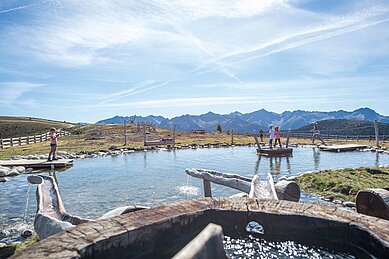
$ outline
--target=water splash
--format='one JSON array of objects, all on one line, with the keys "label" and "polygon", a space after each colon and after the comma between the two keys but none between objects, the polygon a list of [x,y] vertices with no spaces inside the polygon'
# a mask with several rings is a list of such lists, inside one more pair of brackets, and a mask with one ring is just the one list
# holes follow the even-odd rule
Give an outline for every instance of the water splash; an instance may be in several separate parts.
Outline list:
[{"label": "water splash", "polygon": [[27,224],[28,222],[28,213],[29,203],[30,195],[31,185],[29,185],[28,188],[26,195],[26,202],[25,209],[23,214],[22,221],[23,222]]},{"label": "water splash", "polygon": [[188,196],[198,196],[200,192],[200,188],[199,188],[195,186],[183,185],[185,186],[180,186],[179,185],[178,190],[180,194],[184,194]]},{"label": "water splash", "polygon": [[187,180],[186,185],[180,186],[177,187],[180,194],[185,194],[187,199],[188,197],[189,196],[195,196],[199,195],[200,191],[200,188],[197,187],[189,184],[189,181],[190,177],[191,176],[187,175]]}]

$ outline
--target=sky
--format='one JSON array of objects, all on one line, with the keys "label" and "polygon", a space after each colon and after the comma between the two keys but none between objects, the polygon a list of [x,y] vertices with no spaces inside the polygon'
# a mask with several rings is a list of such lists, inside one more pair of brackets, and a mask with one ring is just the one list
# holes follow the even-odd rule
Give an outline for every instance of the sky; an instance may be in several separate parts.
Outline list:
[{"label": "sky", "polygon": [[0,115],[30,116],[77,122],[94,122],[117,115],[161,115],[169,118],[185,114],[201,114],[210,111],[224,114],[236,111],[251,112],[263,108],[275,112],[300,109],[312,111],[352,110],[363,107],[369,107],[384,115],[389,115],[389,0],[383,0],[198,0],[148,0],[87,0],[0,0]]}]

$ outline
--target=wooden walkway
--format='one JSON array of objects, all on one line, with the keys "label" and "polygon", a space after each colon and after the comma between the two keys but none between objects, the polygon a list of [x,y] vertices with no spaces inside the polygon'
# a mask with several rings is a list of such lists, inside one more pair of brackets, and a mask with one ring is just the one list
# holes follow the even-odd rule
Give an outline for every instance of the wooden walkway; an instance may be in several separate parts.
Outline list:
[{"label": "wooden walkway", "polygon": [[32,160],[22,159],[20,160],[0,160],[0,165],[9,167],[16,166],[23,166],[27,168],[39,169],[46,168],[52,168],[53,165],[54,167],[55,168],[61,168],[65,167],[70,166],[74,163],[72,159],[62,159],[49,162],[45,160]]},{"label": "wooden walkway", "polygon": [[329,146],[321,145],[319,146],[320,150],[327,151],[336,152],[340,152],[353,151],[366,148],[367,147],[366,145],[348,144],[345,144],[341,145],[333,145]]}]

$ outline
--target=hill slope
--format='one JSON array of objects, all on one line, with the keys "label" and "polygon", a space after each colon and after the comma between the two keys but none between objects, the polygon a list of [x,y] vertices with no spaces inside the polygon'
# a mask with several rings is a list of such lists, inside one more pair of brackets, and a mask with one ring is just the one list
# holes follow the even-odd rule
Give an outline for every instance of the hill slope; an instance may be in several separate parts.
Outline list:
[{"label": "hill slope", "polygon": [[[328,120],[318,121],[319,129],[322,134],[341,135],[375,135],[374,124],[369,121],[356,120],[338,119],[333,120]],[[389,124],[385,123],[378,123],[379,131],[379,135],[389,135]],[[297,132],[309,132],[312,128],[312,123],[292,131]]]},{"label": "hill slope", "polygon": [[0,138],[21,137],[42,133],[49,131],[51,127],[61,128],[68,129],[75,125],[67,122],[54,121],[36,118],[20,117],[4,116],[0,116]]},{"label": "hill slope", "polygon": [[[305,111],[299,110],[290,112],[289,110],[279,114],[262,109],[254,112],[243,114],[239,112],[235,112],[228,114],[218,114],[210,112],[199,115],[184,115],[168,119],[161,116],[146,116],[148,117],[137,116],[135,122],[141,122],[148,121],[156,124],[157,126],[171,129],[175,123],[178,130],[186,131],[190,131],[194,129],[204,129],[208,131],[215,131],[218,123],[220,123],[224,131],[233,129],[236,132],[258,132],[259,128],[267,129],[269,125],[277,125],[284,129],[297,129],[315,121],[339,119],[360,120],[370,121],[377,120],[383,123],[389,123],[389,117],[381,115],[368,108],[362,108],[351,112],[341,110],[329,112]],[[116,117],[99,121],[97,124],[120,124],[131,117],[114,116]]]}]

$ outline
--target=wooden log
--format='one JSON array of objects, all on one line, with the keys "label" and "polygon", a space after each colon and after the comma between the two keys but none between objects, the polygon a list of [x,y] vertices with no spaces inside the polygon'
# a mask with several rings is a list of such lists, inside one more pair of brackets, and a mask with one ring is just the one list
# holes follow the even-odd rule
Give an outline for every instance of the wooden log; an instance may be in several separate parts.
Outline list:
[{"label": "wooden log", "polygon": [[356,204],[357,212],[360,213],[380,218],[384,219],[389,220],[389,191],[384,189],[366,189],[358,192],[356,199]]},{"label": "wooden log", "polygon": [[278,199],[298,202],[300,198],[300,193],[301,193],[299,185],[295,182],[293,181],[289,181],[283,180],[278,182],[274,185],[278,198]]},{"label": "wooden log", "polygon": [[204,196],[207,197],[212,197],[211,184],[209,180],[203,180],[204,192]]},{"label": "wooden log", "polygon": [[211,223],[210,223],[191,241],[180,251],[172,259],[179,259],[202,258],[215,258],[226,259],[228,258],[225,252],[223,244],[223,231],[221,226]]}]

